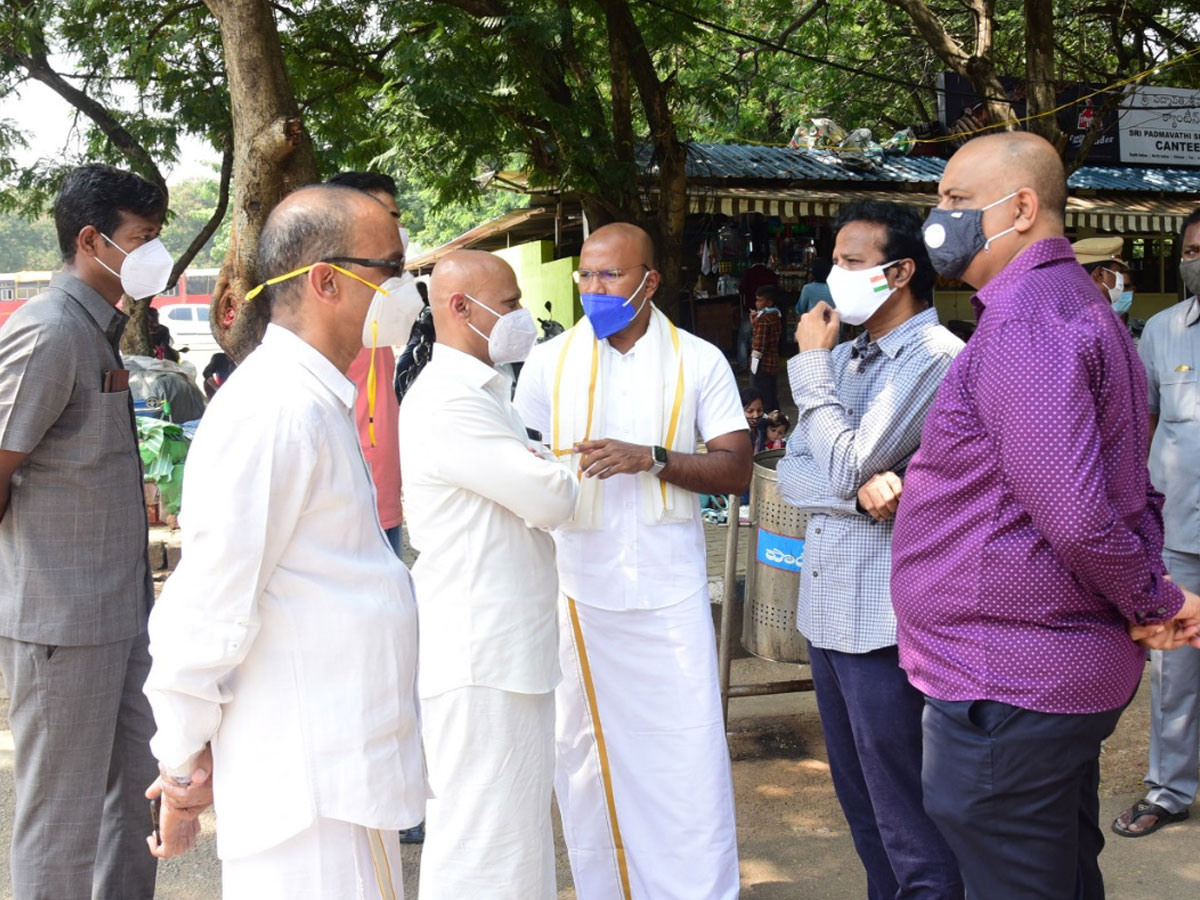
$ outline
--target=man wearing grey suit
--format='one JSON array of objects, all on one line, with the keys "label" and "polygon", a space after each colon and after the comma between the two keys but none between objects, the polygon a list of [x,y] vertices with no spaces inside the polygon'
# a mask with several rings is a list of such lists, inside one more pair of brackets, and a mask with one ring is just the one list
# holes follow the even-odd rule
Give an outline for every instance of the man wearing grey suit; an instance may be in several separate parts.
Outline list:
[{"label": "man wearing grey suit", "polygon": [[156,861],[145,846],[151,823],[144,791],[158,773],[147,743],[155,729],[142,687],[150,664],[146,632],[151,587],[141,469],[128,381],[117,347],[128,317],[115,308],[124,291],[141,298],[166,288],[172,260],[158,238],[167,202],[160,189],[139,177],[107,166],[87,165],[68,173],[55,204],[55,221],[64,264],[47,290],[15,312],[0,330],[0,665],[11,699],[9,718],[15,746],[15,805],[11,867],[14,900],[148,900],[153,896]]}]

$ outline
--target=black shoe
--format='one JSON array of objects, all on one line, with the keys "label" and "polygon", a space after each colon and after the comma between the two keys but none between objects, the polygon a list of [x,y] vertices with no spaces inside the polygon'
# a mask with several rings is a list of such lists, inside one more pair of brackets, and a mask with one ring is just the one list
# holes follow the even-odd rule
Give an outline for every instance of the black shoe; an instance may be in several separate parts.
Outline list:
[{"label": "black shoe", "polygon": [[423,844],[425,837],[425,829],[423,821],[421,824],[399,832],[399,842],[402,844]]}]

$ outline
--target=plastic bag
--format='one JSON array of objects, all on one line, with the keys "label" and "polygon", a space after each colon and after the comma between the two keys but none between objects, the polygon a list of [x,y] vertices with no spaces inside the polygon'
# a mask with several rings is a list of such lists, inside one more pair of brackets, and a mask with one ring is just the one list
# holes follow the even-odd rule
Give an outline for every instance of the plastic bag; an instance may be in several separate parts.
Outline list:
[{"label": "plastic bag", "polygon": [[185,462],[190,444],[182,429],[178,426],[166,421],[144,417],[136,417],[140,453],[144,471],[144,481],[153,483],[157,487],[167,513],[177,515],[180,509]]}]

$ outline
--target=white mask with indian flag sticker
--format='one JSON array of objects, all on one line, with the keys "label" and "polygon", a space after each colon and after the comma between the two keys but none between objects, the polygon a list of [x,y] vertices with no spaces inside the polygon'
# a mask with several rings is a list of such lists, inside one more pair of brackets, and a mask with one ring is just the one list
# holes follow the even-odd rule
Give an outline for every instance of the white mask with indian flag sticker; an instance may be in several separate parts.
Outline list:
[{"label": "white mask with indian flag sticker", "polygon": [[889,286],[885,270],[900,261],[896,260],[867,269],[849,270],[835,264],[826,280],[836,308],[842,321],[852,325],[860,325],[867,321],[894,292],[894,288]]}]

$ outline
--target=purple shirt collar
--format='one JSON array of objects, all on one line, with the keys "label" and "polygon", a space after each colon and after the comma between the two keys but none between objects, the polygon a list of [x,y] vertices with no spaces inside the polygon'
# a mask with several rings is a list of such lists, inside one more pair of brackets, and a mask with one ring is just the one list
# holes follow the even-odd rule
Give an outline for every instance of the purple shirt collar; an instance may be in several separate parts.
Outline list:
[{"label": "purple shirt collar", "polygon": [[986,309],[998,306],[1002,310],[1006,305],[1011,306],[1021,301],[1021,295],[1011,290],[1012,285],[1030,271],[1048,263],[1075,259],[1071,244],[1064,236],[1040,239],[1029,245],[1016,256],[990,281],[970,299],[978,321]]}]

